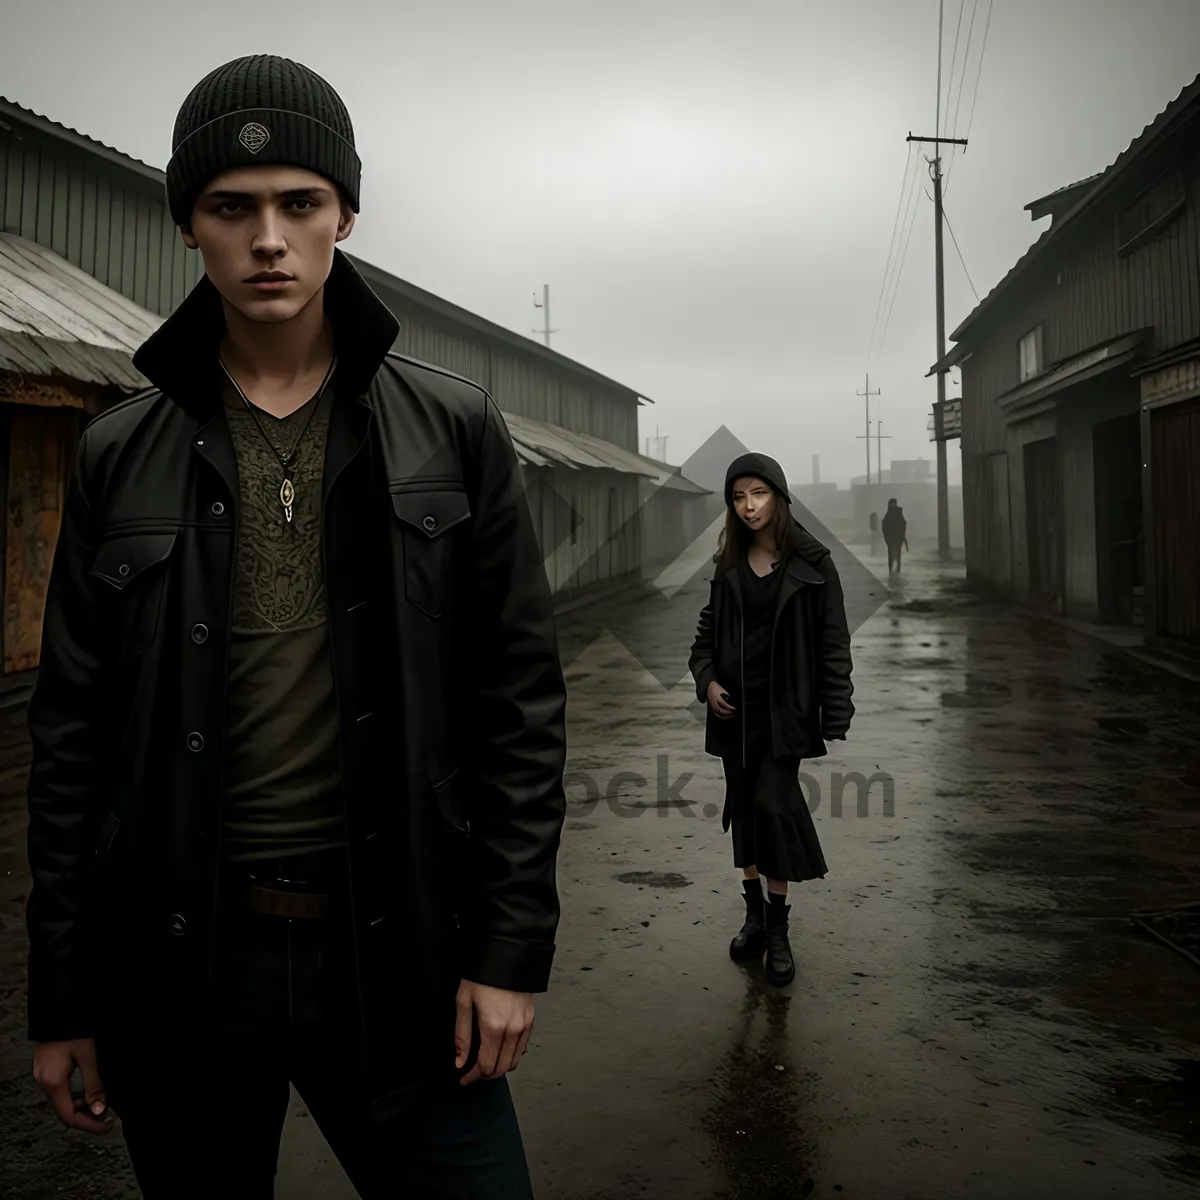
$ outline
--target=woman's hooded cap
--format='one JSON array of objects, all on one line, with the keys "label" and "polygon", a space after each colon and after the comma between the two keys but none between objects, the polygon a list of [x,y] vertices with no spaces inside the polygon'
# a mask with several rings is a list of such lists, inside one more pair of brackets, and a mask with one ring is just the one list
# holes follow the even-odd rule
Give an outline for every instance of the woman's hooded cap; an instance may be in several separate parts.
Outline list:
[{"label": "woman's hooded cap", "polygon": [[733,486],[737,479],[744,477],[753,477],[764,480],[787,504],[792,503],[785,473],[779,463],[767,455],[755,453],[748,453],[740,456],[732,462],[728,469],[725,482],[724,494],[727,507],[732,509],[732,494]]}]

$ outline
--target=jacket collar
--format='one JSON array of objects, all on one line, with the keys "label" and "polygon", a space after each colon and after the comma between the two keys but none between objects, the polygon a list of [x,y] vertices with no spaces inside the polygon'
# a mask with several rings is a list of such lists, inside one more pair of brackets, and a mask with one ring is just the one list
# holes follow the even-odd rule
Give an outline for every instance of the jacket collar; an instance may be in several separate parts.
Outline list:
[{"label": "jacket collar", "polygon": [[[210,416],[220,406],[218,349],[224,330],[224,313],[219,293],[205,274],[167,321],[135,352],[133,365],[156,387],[200,421]],[[332,321],[338,365],[338,395],[362,398],[397,338],[400,326],[395,318],[340,250],[335,249],[332,268],[325,285],[324,306]]]},{"label": "jacket collar", "polygon": [[[812,562],[808,561],[801,553],[791,553],[778,569],[783,576],[779,583],[775,617],[776,621],[792,597],[803,587],[825,585],[825,578]],[[713,582],[729,588],[739,609],[744,605],[744,594],[740,570],[736,568],[719,570],[714,575]],[[802,546],[802,550],[808,550],[808,546]]]}]

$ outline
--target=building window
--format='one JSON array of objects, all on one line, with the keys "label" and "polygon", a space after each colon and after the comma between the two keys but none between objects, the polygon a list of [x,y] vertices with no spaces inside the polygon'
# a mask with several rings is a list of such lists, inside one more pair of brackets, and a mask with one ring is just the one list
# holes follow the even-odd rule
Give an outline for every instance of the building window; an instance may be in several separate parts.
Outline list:
[{"label": "building window", "polygon": [[1038,325],[1019,341],[1019,382],[1024,382],[1040,374],[1043,369],[1043,325]]}]

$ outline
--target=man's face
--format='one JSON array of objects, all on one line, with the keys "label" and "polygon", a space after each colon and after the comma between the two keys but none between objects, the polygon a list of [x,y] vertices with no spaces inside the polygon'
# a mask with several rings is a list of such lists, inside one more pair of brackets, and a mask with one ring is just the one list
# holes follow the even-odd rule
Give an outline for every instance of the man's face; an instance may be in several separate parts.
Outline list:
[{"label": "man's face", "polygon": [[214,178],[195,204],[190,227],[181,232],[187,246],[200,249],[209,279],[228,303],[250,320],[275,323],[290,320],[313,299],[330,274],[335,246],[351,233],[355,214],[345,209],[335,184],[308,170],[285,166],[263,166],[234,169]]},{"label": "man's face", "polygon": [[768,484],[758,478],[746,477],[734,481],[731,496],[736,514],[753,530],[757,531],[769,526],[774,516],[776,500],[774,492]]}]

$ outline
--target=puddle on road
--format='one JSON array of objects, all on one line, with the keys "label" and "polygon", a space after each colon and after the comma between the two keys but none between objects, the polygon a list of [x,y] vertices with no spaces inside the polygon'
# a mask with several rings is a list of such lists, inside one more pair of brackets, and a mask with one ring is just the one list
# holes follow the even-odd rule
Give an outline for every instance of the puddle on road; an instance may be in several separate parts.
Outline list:
[{"label": "puddle on road", "polygon": [[1014,691],[1009,685],[991,680],[981,675],[968,673],[963,689],[958,692],[945,692],[941,694],[940,701],[942,707],[953,708],[963,708],[984,707],[1002,701],[1010,700]]},{"label": "puddle on road", "polygon": [[789,1047],[789,994],[765,991],[767,985],[748,974],[746,993],[735,1029],[732,1046],[716,1070],[713,1081],[715,1097],[701,1120],[729,1179],[730,1190],[721,1194],[739,1198],[762,1197],[807,1197],[815,1191],[816,1145],[808,1131],[816,1126],[810,1094],[812,1081],[792,1069],[795,1057]]},{"label": "puddle on road", "polygon": [[673,889],[691,886],[693,881],[677,873],[630,872],[614,876],[619,882],[664,889]]}]

